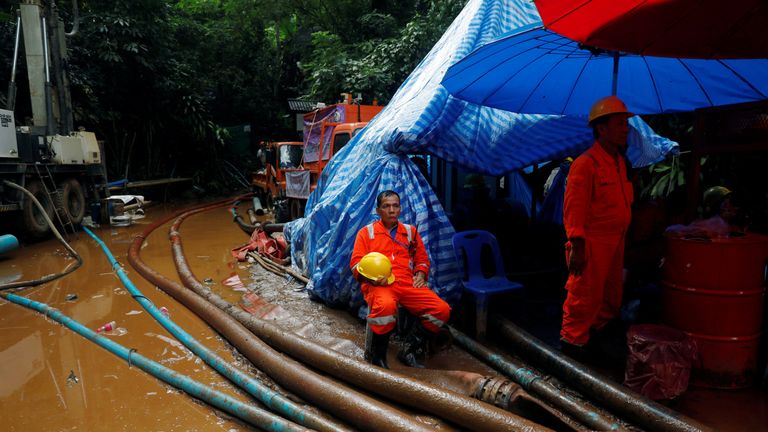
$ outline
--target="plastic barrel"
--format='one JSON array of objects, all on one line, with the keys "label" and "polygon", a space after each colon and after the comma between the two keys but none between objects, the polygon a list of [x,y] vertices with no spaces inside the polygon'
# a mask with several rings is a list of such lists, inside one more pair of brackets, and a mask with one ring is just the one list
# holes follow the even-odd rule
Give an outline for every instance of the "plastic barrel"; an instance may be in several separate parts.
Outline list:
[{"label": "plastic barrel", "polygon": [[8,234],[4,235],[0,235],[0,254],[6,253],[16,249],[19,245],[17,238],[15,236]]},{"label": "plastic barrel", "polygon": [[765,268],[768,257],[768,237],[755,234],[750,234],[742,237],[707,239],[668,238],[663,277],[662,306],[663,319],[666,324],[686,332],[696,341],[700,357],[694,364],[692,379],[694,385],[719,388],[739,388],[751,385],[756,378],[763,314],[765,290]]}]

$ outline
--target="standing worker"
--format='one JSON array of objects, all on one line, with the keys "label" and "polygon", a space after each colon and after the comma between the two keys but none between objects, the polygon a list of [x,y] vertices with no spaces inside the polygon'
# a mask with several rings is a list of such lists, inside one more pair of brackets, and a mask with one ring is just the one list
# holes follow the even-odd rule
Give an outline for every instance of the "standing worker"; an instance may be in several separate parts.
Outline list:
[{"label": "standing worker", "polygon": [[412,328],[396,357],[407,366],[423,368],[419,358],[425,351],[428,338],[439,331],[450,315],[450,307],[426,285],[430,264],[422,239],[414,227],[397,221],[401,212],[399,194],[388,189],[378,195],[376,212],[381,219],[361,229],[357,234],[350,265],[357,280],[361,282],[361,289],[369,309],[367,321],[365,360],[379,367],[388,368],[386,357],[389,337],[396,324],[397,308],[399,304],[420,319]]},{"label": "standing worker", "polygon": [[623,264],[625,235],[631,219],[631,205],[633,201],[633,188],[628,176],[625,156],[629,126],[628,118],[634,115],[618,97],[610,96],[598,100],[593,106],[589,114],[589,124],[596,140],[592,147],[585,152],[573,162],[567,179],[564,203],[564,224],[567,236],[566,253],[569,276],[566,284],[567,296],[563,308],[561,335],[562,352],[573,357],[582,359],[586,356],[585,346],[589,340],[591,329],[599,330],[620,313],[623,285]]}]

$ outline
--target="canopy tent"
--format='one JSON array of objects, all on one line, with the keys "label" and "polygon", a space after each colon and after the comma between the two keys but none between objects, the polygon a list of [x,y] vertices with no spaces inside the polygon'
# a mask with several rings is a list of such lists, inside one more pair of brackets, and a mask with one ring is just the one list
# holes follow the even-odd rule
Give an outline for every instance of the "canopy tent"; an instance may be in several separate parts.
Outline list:
[{"label": "canopy tent", "polygon": [[[500,175],[540,162],[578,154],[593,144],[592,131],[587,128],[583,117],[517,114],[471,104],[452,97],[440,84],[447,68],[481,45],[507,32],[540,21],[535,6],[528,0],[471,0],[429,53],[402,85],[386,108],[326,166],[315,190],[308,200],[304,218],[288,223],[284,232],[290,242],[294,266],[311,277],[307,288],[312,296],[332,305],[353,308],[364,304],[357,282],[353,278],[348,264],[357,231],[375,219],[375,197],[381,190],[392,189],[400,193],[403,207],[401,221],[416,226],[423,238],[433,265],[429,276],[430,287],[451,304],[460,297],[460,274],[450,241],[454,231],[436,196],[407,154],[431,154],[467,170],[489,175]],[[636,167],[659,161],[671,150],[676,150],[677,144],[657,135],[638,117],[631,120],[632,128],[628,156]]]}]

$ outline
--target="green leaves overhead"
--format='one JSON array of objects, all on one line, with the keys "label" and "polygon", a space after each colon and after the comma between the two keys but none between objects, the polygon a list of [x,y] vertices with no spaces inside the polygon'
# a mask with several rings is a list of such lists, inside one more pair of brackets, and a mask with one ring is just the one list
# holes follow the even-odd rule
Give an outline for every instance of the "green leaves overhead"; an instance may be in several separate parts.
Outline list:
[{"label": "green leaves overhead", "polygon": [[[303,96],[328,103],[335,103],[343,92],[360,93],[368,104],[375,98],[385,103],[443,33],[464,4],[464,0],[427,1],[423,0],[119,0],[103,1],[79,0],[79,33],[67,39],[69,52],[68,69],[71,83],[76,125],[92,130],[105,142],[110,177],[150,178],[195,171],[197,166],[221,155],[221,146],[228,138],[222,131],[223,125],[251,125],[251,142],[273,139],[295,139],[294,120],[285,99]],[[15,27],[14,10],[18,2],[2,2],[0,34],[4,42],[0,51],[0,73],[9,77]],[[70,9],[62,2],[58,9],[66,29],[74,27]],[[16,118],[29,116],[20,110]],[[25,71],[20,69],[16,78],[22,78]],[[30,109],[20,102],[19,110]]]}]

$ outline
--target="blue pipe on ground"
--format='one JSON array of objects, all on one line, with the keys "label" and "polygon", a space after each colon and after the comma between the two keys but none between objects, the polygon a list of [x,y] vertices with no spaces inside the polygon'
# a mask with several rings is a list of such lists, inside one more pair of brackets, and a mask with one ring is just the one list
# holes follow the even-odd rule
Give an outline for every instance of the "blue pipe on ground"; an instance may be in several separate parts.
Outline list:
[{"label": "blue pipe on ground", "polygon": [[0,235],[0,254],[6,253],[16,249],[20,245],[16,237],[10,234],[5,235]]},{"label": "blue pipe on ground", "polygon": [[307,427],[321,431],[336,431],[349,430],[345,426],[321,417],[272,390],[228,363],[199,342],[166,316],[149,300],[140,291],[127,276],[119,263],[104,242],[87,227],[83,227],[84,231],[98,243],[123,284],[132,295],[150,315],[183,344],[204,361],[232,382],[245,390],[272,410]]},{"label": "blue pipe on ground", "polygon": [[3,298],[16,304],[35,310],[60,323],[110,352],[117,355],[132,365],[175,387],[252,425],[268,431],[303,431],[308,430],[299,426],[269,412],[239,401],[219,391],[193,380],[143,356],[97,333],[65,315],[58,310],[44,304],[10,293],[0,293]]}]

